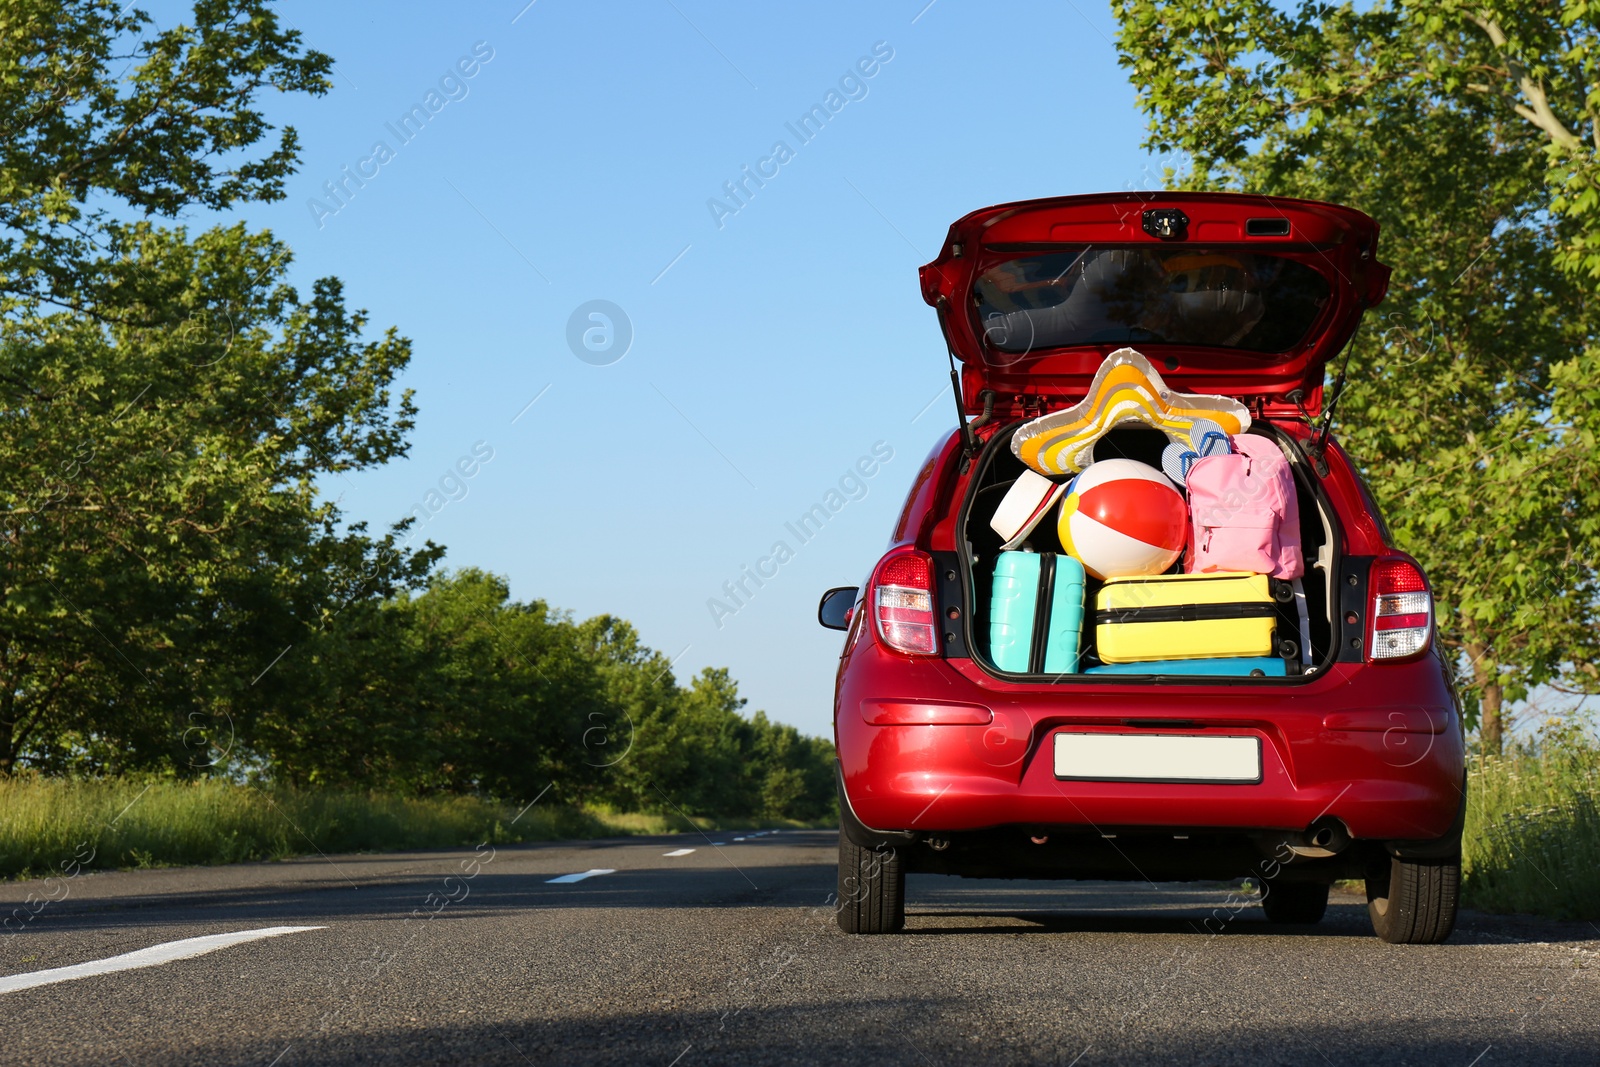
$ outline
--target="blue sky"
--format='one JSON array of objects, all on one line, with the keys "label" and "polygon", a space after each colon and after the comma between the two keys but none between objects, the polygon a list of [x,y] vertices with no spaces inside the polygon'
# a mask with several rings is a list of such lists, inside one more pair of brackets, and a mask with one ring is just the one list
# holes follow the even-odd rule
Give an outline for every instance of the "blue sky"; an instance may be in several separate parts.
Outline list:
[{"label": "blue sky", "polygon": [[[273,99],[269,115],[300,130],[304,161],[283,202],[243,212],[293,245],[295,284],[337,274],[377,330],[392,324],[416,344],[405,380],[421,408],[409,460],[327,483],[349,518],[386,526],[424,502],[443,503],[421,534],[449,547],[447,566],[479,566],[508,576],[516,598],[541,598],[580,617],[609,612],[631,620],[685,680],[706,665],[730,667],[750,705],[812,733],[828,734],[840,636],[815,624],[816,597],[827,587],[859,582],[881,553],[915,469],[955,423],[935,316],[919,297],[915,268],[936,254],[949,223],[978,206],[1028,197],[1160,186],[1160,163],[1139,148],[1144,126],[1111,42],[1115,24],[1101,3],[810,3],[781,9],[696,0],[337,4],[284,0],[280,16],[337,63],[334,91],[319,100]],[[774,576],[735,606],[723,590],[784,540],[795,551]],[[836,488],[847,503],[803,546],[784,527]],[[428,495],[473,448],[493,454],[455,496]],[[619,307],[627,322],[578,316],[591,300]],[[872,477],[840,481],[878,448]],[[158,23],[178,17],[183,5],[150,4]],[[816,105],[836,110],[804,130],[798,121]],[[435,111],[401,129],[414,104]],[[713,613],[713,597],[738,611]],[[744,181],[737,202],[724,186]]]}]

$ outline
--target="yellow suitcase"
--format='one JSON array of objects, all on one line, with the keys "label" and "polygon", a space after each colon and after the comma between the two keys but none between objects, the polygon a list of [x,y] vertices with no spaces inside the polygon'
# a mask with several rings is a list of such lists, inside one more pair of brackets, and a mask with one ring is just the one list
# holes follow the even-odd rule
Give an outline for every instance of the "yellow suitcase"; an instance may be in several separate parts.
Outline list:
[{"label": "yellow suitcase", "polygon": [[1095,629],[1098,656],[1107,663],[1274,655],[1277,606],[1273,581],[1264,574],[1218,572],[1108,578],[1096,596]]}]

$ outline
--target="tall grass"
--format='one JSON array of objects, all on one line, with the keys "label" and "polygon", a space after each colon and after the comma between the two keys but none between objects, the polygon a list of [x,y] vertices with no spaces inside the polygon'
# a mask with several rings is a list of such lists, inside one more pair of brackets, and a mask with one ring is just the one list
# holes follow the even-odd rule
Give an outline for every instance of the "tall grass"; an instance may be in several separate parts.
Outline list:
[{"label": "tall grass", "polygon": [[1468,810],[1464,839],[1463,901],[1470,906],[1497,912],[1526,912],[1562,919],[1600,919],[1600,748],[1575,725],[1551,727],[1531,740],[1498,757],[1474,756],[1469,763]]},{"label": "tall grass", "polygon": [[280,859],[305,854],[473,846],[481,842],[501,843],[774,826],[817,826],[785,819],[727,818],[715,819],[585,810],[545,801],[519,813],[519,808],[473,797],[409,797],[353,791],[269,789],[217,781],[140,783],[127,780],[79,780],[24,777],[0,780],[0,878],[74,874],[77,870],[222,863]]},{"label": "tall grass", "polygon": [[[272,860],[305,854],[464,846],[614,835],[802,824],[784,820],[698,819],[693,827],[680,817],[581,810],[544,802],[519,815],[516,808],[469,796],[418,798],[350,791],[267,789],[218,781],[142,783],[124,780],[23,779],[0,779],[0,877],[39,876],[76,870]],[[1469,762],[1469,804],[1464,837],[1463,902],[1470,906],[1496,912],[1523,912],[1563,919],[1600,919],[1600,746],[1575,727],[1553,728],[1497,757],[1474,755]]]},{"label": "tall grass", "polygon": [[72,873],[79,868],[115,868],[269,860],[309,853],[445,847],[603,835],[609,829],[598,817],[567,807],[539,804],[517,818],[517,809],[470,797],[413,798],[360,792],[271,790],[216,781],[138,783],[122,780],[92,781],[22,778],[0,781],[0,877]]}]

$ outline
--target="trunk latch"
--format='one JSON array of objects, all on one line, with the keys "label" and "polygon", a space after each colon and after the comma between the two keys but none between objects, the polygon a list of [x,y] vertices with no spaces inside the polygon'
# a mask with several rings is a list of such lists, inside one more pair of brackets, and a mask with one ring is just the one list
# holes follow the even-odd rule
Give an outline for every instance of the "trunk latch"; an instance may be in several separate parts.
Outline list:
[{"label": "trunk latch", "polygon": [[1144,231],[1152,236],[1162,240],[1180,240],[1186,237],[1189,220],[1187,215],[1179,209],[1151,209],[1143,212],[1142,221]]}]

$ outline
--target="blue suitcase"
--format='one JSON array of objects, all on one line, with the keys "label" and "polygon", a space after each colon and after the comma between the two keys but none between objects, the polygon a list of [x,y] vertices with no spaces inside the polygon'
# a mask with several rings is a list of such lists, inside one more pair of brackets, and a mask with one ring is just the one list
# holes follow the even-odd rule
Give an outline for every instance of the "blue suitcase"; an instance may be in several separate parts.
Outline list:
[{"label": "blue suitcase", "polygon": [[1118,663],[1088,668],[1085,674],[1197,675],[1255,677],[1275,677],[1287,675],[1286,662],[1280,657],[1223,657],[1207,659]]},{"label": "blue suitcase", "polygon": [[1081,563],[1070,556],[1022,551],[1000,552],[996,562],[990,609],[990,654],[996,666],[1007,672],[1061,674],[1078,672],[1084,609],[1085,572]]}]

